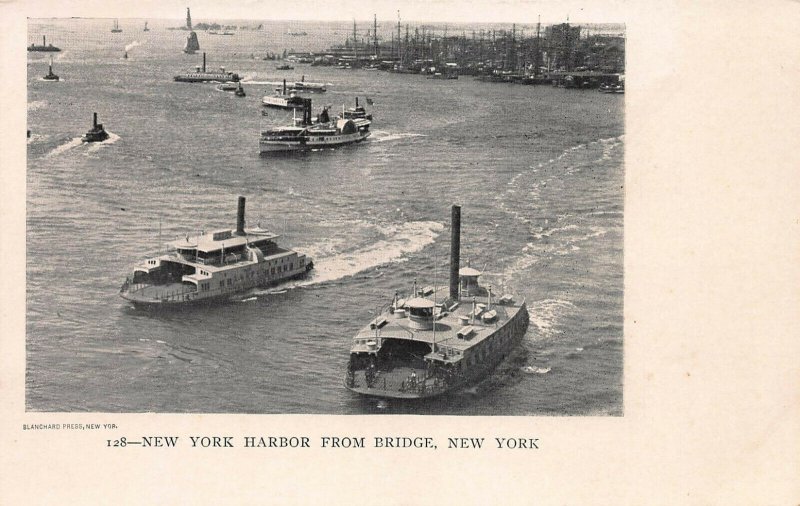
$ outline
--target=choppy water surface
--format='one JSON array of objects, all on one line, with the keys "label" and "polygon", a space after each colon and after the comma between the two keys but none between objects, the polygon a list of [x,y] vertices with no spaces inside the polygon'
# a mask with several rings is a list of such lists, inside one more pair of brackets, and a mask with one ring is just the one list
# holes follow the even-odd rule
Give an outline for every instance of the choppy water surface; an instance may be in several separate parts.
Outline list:
[{"label": "choppy water surface", "polygon": [[[287,39],[285,27],[223,37],[198,34],[211,66],[222,65],[245,76],[246,99],[216,90],[213,85],[174,83],[171,76],[197,65],[201,57],[181,54],[185,32],[165,30],[177,22],[150,20],[151,32],[141,32],[142,21],[122,20],[122,34],[111,34],[107,20],[32,20],[29,29],[31,43],[44,34],[64,51],[54,54],[54,70],[64,82],[43,82],[50,54],[29,52],[27,260],[27,408],[35,411],[299,413],[409,413],[483,415],[622,415],[623,337],[623,97],[594,92],[482,83],[465,76],[456,81],[437,81],[415,76],[298,65],[294,72],[280,72],[257,55],[286,48],[319,49],[343,37],[331,24],[304,24],[309,37]],[[485,271],[483,282],[527,300],[532,320],[520,352],[483,385],[438,401],[410,405],[375,402],[357,397],[341,385],[351,337],[396,290],[407,291],[415,279],[445,278],[449,244],[449,206],[462,203],[462,257]],[[254,293],[226,305],[155,314],[133,310],[117,294],[131,265],[158,248],[160,222],[162,242],[202,229],[234,227],[237,195],[246,195],[248,220],[284,234],[281,242],[313,256],[316,268],[312,279]],[[351,103],[355,95],[373,99],[373,137],[360,145],[290,157],[261,157],[258,152],[259,128],[287,118],[273,111],[263,118],[259,105],[269,81],[305,78],[330,83],[330,92],[313,97],[315,105]],[[113,136],[103,144],[85,145],[77,138],[89,128],[94,110]]]}]

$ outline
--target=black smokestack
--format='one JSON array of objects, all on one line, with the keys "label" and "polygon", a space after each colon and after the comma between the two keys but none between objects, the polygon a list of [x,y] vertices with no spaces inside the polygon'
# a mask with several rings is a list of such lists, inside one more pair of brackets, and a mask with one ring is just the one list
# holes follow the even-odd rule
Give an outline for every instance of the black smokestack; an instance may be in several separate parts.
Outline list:
[{"label": "black smokestack", "polygon": [[46,36],[43,35],[43,46],[46,46]]},{"label": "black smokestack", "polygon": [[207,53],[203,52],[203,62],[202,71],[205,72],[206,72],[206,54]]},{"label": "black smokestack", "polygon": [[98,122],[97,121],[97,114],[95,111],[93,114],[93,127],[97,127]]},{"label": "black smokestack", "polygon": [[355,97],[355,106],[358,107],[359,105],[358,97]]},{"label": "black smokestack", "polygon": [[239,195],[238,202],[237,225],[236,234],[241,236],[245,234],[244,230],[245,222],[245,197]]},{"label": "black smokestack", "polygon": [[460,229],[461,207],[453,204],[451,212],[451,241],[450,264],[450,272],[449,295],[451,300],[458,300],[459,290],[459,277],[460,255]]},{"label": "black smokestack", "polygon": [[283,79],[283,93],[285,96],[286,92],[286,79]]}]

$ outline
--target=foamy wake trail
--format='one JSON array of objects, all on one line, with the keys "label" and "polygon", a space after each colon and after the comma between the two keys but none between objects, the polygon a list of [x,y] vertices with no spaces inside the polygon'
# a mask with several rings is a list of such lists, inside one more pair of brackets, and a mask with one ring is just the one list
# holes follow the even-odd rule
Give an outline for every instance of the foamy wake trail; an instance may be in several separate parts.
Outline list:
[{"label": "foamy wake trail", "polygon": [[67,151],[83,144],[83,143],[80,137],[77,137],[65,143],[58,146],[45,155],[47,158],[59,155]]},{"label": "foamy wake trail", "polygon": [[424,137],[426,134],[412,133],[393,133],[379,130],[375,130],[371,139],[372,142],[380,142],[391,141],[409,138],[420,137]]},{"label": "foamy wake trail", "polygon": [[383,238],[372,244],[349,252],[334,253],[323,256],[318,256],[310,249],[304,250],[313,258],[314,268],[310,277],[306,279],[279,285],[273,288],[253,292],[249,295],[260,295],[280,293],[288,289],[319,284],[338,280],[381,265],[403,261],[405,255],[419,251],[433,242],[445,228],[441,223],[426,221],[420,221],[389,227],[385,232]]},{"label": "foamy wake trail", "polygon": [[27,110],[30,111],[34,111],[45,107],[48,105],[46,101],[42,100],[38,100],[40,101],[33,101],[27,104]]},{"label": "foamy wake trail", "polygon": [[529,321],[536,326],[538,330],[537,334],[543,337],[552,337],[555,333],[554,329],[560,318],[575,308],[574,304],[568,301],[553,299],[546,299],[533,302],[530,306]]},{"label": "foamy wake trail", "polygon": [[93,153],[97,151],[103,147],[113,144],[122,138],[116,134],[112,132],[108,132],[109,138],[102,142],[90,143],[91,144],[87,150],[88,153]]},{"label": "foamy wake trail", "polygon": [[546,368],[542,368],[530,366],[522,367],[522,371],[527,374],[545,374],[551,371],[550,367]]}]

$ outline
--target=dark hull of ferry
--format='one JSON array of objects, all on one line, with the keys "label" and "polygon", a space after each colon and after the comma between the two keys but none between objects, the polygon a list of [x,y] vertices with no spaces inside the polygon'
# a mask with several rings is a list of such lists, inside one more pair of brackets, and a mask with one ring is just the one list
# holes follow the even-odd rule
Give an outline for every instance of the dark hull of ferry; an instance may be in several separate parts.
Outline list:
[{"label": "dark hull of ferry", "polygon": [[183,300],[179,298],[160,300],[149,299],[145,300],[130,295],[123,289],[120,293],[121,297],[132,304],[136,309],[147,310],[163,310],[212,305],[217,305],[225,302],[238,295],[243,295],[251,290],[268,288],[273,287],[292,280],[302,279],[308,276],[313,269],[313,262],[310,262],[305,271],[296,274],[292,276],[270,282],[249,287],[245,289],[207,297]]},{"label": "dark hull of ferry", "polygon": [[304,138],[297,141],[289,141],[261,142],[260,147],[261,154],[281,153],[289,152],[308,151],[318,149],[334,148],[360,142],[370,136],[370,131],[363,134],[355,134],[348,136],[340,141],[315,141],[313,137],[306,139]]},{"label": "dark hull of ferry", "polygon": [[[381,389],[381,378],[377,379],[372,387],[367,387],[362,380],[355,385],[351,384],[350,379],[346,376],[344,384],[347,389],[358,394],[379,399],[401,399],[408,400],[433,398],[468,387],[477,383],[489,376],[510,354],[520,344],[529,324],[529,315],[524,301],[518,312],[495,331],[489,339],[493,339],[501,334],[506,328],[514,329],[516,323],[516,331],[508,330],[513,332],[512,338],[506,346],[496,349],[494,353],[489,356],[487,362],[478,366],[472,366],[468,372],[450,383],[433,388],[419,389],[404,392]],[[419,371],[418,377],[424,378],[424,371]]]},{"label": "dark hull of ferry", "polygon": [[33,52],[60,52],[61,50],[60,48],[53,46],[29,46],[26,51]]},{"label": "dark hull of ferry", "polygon": [[204,82],[238,82],[240,79],[238,75],[210,74],[206,75],[183,75],[175,76],[174,79],[177,82],[187,82],[191,83]]}]

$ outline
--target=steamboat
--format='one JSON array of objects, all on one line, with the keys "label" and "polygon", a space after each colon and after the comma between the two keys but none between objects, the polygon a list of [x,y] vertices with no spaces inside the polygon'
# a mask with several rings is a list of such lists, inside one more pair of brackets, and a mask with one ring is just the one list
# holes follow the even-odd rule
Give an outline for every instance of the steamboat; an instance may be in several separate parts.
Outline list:
[{"label": "steamboat", "polygon": [[237,229],[216,231],[196,236],[188,236],[173,243],[174,250],[168,253],[149,258],[136,267],[121,287],[120,296],[138,307],[151,308],[176,306],[213,301],[243,293],[250,289],[271,286],[288,280],[305,276],[313,267],[313,261],[305,255],[279,246],[276,242],[279,236],[261,228],[245,229],[245,197],[238,197]]},{"label": "steamboat", "polygon": [[93,114],[93,125],[92,129],[82,136],[81,139],[84,142],[103,142],[109,138],[109,134],[105,130],[102,124],[98,123],[97,118],[97,114],[95,111]]},{"label": "steamboat", "polygon": [[408,298],[403,298],[397,293],[385,309],[354,336],[344,382],[347,389],[359,394],[380,398],[416,399],[438,396],[467,386],[484,378],[519,345],[528,327],[529,317],[525,302],[516,303],[511,295],[494,296],[490,287],[480,286],[478,279],[481,273],[470,267],[460,268],[460,206],[453,206],[452,212],[449,292],[439,300],[435,285],[418,289],[416,282]]},{"label": "steamboat", "polygon": [[279,126],[262,132],[259,144],[261,153],[286,152],[330,148],[359,142],[369,137],[372,118],[359,104],[356,98],[356,107],[343,110],[341,115],[331,120],[326,107],[314,121],[311,115],[311,99],[303,98],[303,117],[301,121],[295,120],[291,126]]},{"label": "steamboat", "polygon": [[299,96],[294,92],[287,92],[287,87],[286,80],[283,80],[283,84],[282,88],[277,88],[275,94],[271,95],[265,95],[262,99],[262,106],[285,109],[302,109],[304,106],[303,98]]},{"label": "steamboat", "polygon": [[58,81],[60,80],[59,76],[53,73],[52,65],[53,63],[52,56],[50,60],[48,75],[47,73],[42,79],[44,80],[51,81]]},{"label": "steamboat", "polygon": [[27,51],[32,52],[60,52],[61,49],[51,44],[48,45],[46,42],[46,36],[43,36],[43,45],[38,45],[32,44],[27,47]]},{"label": "steamboat", "polygon": [[204,51],[202,67],[197,66],[195,72],[191,72],[180,74],[174,77],[174,81],[183,82],[239,82],[240,78],[238,74],[227,71],[222,66],[218,72],[208,72],[206,69],[206,54]]}]

